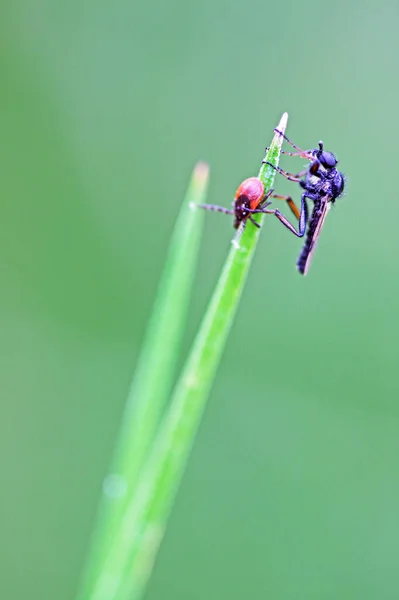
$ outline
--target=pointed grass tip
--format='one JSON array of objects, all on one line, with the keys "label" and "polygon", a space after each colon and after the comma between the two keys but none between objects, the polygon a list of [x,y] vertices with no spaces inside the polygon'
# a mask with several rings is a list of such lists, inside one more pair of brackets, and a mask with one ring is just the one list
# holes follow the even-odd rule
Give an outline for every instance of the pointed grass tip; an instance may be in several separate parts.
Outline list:
[{"label": "pointed grass tip", "polygon": [[202,161],[200,161],[195,164],[193,176],[196,184],[197,183],[203,184],[203,183],[209,176],[209,165]]},{"label": "pointed grass tip", "polygon": [[279,123],[275,129],[275,135],[272,143],[275,144],[281,149],[281,148],[283,141],[283,137],[280,133],[284,134],[287,126],[288,118],[288,113],[284,112],[281,118]]},{"label": "pointed grass tip", "polygon": [[202,161],[196,163],[193,171],[191,181],[191,188],[194,195],[197,201],[193,201],[189,202],[189,208],[192,210],[196,210],[200,201],[206,190],[208,182],[209,176],[209,165]]}]

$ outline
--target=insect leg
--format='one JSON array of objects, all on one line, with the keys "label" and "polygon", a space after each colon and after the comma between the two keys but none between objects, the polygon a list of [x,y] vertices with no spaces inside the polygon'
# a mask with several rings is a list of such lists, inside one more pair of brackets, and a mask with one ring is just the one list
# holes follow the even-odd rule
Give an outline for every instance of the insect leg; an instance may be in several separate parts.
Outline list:
[{"label": "insect leg", "polygon": [[263,209],[267,206],[271,204],[271,202],[267,202],[268,198],[272,198],[286,201],[290,209],[295,216],[299,222],[300,216],[300,210],[299,210],[291,196],[285,196],[271,193],[275,190],[272,188],[266,195],[260,204],[260,208],[259,212],[264,212]]},{"label": "insect leg", "polygon": [[[254,220],[250,214],[248,217],[251,222],[254,225],[258,228],[261,228],[261,225]],[[261,212],[263,211],[258,211]]]},{"label": "insect leg", "polygon": [[282,200],[286,201],[290,209],[297,219],[300,220],[300,210],[299,210],[291,196],[286,196],[274,194],[269,197],[276,199]]},{"label": "insect leg", "polygon": [[260,207],[265,206],[268,204],[271,202],[267,203],[268,198],[273,194],[274,190],[274,188],[271,188],[264,196],[259,205]]},{"label": "insect leg", "polygon": [[299,217],[299,225],[298,230],[294,227],[282,213],[277,209],[264,209],[262,212],[269,214],[274,214],[282,223],[288,229],[295,235],[298,237],[303,237],[305,233],[308,220],[308,207],[306,201],[306,192],[303,192],[301,199],[301,209]]},{"label": "insect leg", "polygon": [[274,129],[274,131],[278,134],[279,134],[294,148],[299,152],[299,155],[306,155],[310,153],[312,151],[305,151],[303,150],[292,142],[290,139],[285,136],[285,134],[277,129]]},{"label": "insect leg", "polygon": [[[298,152],[289,152],[281,150],[280,153],[286,155],[293,156],[297,156],[303,158],[309,159],[310,160],[314,160],[314,158],[311,154],[311,150]],[[264,152],[268,152],[270,149],[270,147],[266,147]]]},{"label": "insect leg", "polygon": [[262,161],[262,164],[266,164],[270,166],[279,173],[285,177],[290,181],[299,182],[301,177],[305,175],[307,173],[307,169],[302,171],[299,173],[295,175],[286,171],[281,168],[274,165],[268,161]]},{"label": "insect leg", "polygon": [[226,214],[233,215],[236,213],[232,210],[230,210],[223,207],[217,205],[207,204],[195,204],[195,207],[203,208],[203,209],[211,211],[220,212]]}]

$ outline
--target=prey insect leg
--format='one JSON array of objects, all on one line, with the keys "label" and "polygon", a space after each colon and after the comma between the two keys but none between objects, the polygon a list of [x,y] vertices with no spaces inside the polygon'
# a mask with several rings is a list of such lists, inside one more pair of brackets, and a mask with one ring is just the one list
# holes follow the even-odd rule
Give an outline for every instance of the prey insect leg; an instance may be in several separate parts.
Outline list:
[{"label": "prey insect leg", "polygon": [[207,204],[195,204],[195,207],[199,207],[207,210],[224,213],[225,214],[234,215],[235,213],[234,211],[217,205]]},{"label": "prey insect leg", "polygon": [[[254,225],[258,228],[260,229],[261,227],[261,225],[255,221],[251,215],[248,217],[251,222]],[[264,212],[262,211],[256,211],[259,212]]]}]

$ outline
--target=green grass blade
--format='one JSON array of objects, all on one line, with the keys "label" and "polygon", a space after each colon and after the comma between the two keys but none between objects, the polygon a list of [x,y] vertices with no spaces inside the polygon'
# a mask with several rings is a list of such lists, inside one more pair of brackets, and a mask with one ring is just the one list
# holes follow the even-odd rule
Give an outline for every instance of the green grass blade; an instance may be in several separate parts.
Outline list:
[{"label": "green grass blade", "polygon": [[[137,600],[141,598],[150,575],[157,551],[165,529],[169,512],[195,437],[208,394],[214,378],[253,256],[260,231],[249,224],[242,235],[239,247],[232,247],[188,359],[173,395],[171,404],[161,425],[151,454],[141,476],[137,491],[132,503],[127,508],[120,531],[111,548],[105,570],[101,573],[93,600]],[[283,138],[276,133],[266,159],[277,166]],[[259,174],[267,190],[271,188],[275,172],[271,167],[263,165]],[[278,126],[279,131],[285,131],[288,116],[284,114]],[[264,215],[259,215],[259,220],[263,221]]]},{"label": "green grass blade", "polygon": [[89,559],[78,598],[82,600],[92,597],[93,586],[103,569],[110,545],[115,543],[114,537],[134,491],[142,464],[148,453],[166,401],[170,395],[175,373],[176,362],[185,325],[186,317],[198,253],[203,221],[203,213],[189,209],[191,202],[202,203],[206,194],[209,172],[208,166],[199,162],[194,171],[176,224],[154,308],[127,400],[125,412],[117,441],[111,470],[104,482],[101,501]]}]

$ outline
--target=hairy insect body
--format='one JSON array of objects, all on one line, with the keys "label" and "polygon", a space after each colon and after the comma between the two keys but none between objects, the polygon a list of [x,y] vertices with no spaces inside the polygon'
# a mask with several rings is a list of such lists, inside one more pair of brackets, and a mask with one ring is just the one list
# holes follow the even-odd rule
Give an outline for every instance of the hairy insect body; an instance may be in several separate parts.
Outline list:
[{"label": "hairy insect body", "polygon": [[[290,181],[298,182],[303,191],[301,198],[301,209],[299,215],[299,225],[297,230],[278,209],[273,210],[275,215],[296,237],[302,237],[306,234],[306,240],[297,262],[298,271],[305,275],[308,271],[314,251],[328,211],[330,207],[343,193],[345,182],[344,176],[336,167],[338,162],[334,154],[325,150],[322,142],[319,142],[319,147],[307,151],[302,150],[282,134],[285,139],[298,151],[288,154],[308,159],[310,163],[306,169],[297,175],[293,175],[280,168],[267,163]],[[314,204],[310,219],[309,220],[307,200],[311,200]]]}]

